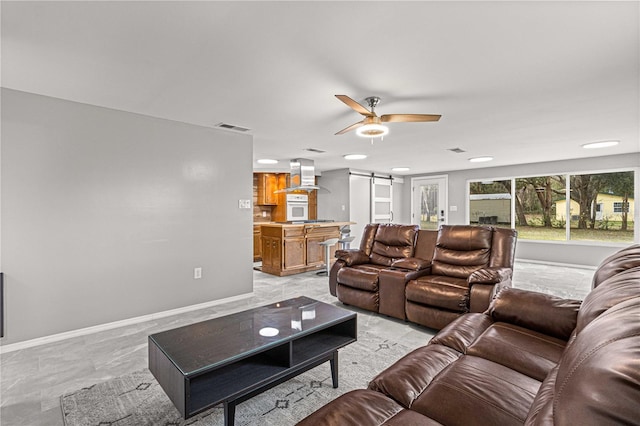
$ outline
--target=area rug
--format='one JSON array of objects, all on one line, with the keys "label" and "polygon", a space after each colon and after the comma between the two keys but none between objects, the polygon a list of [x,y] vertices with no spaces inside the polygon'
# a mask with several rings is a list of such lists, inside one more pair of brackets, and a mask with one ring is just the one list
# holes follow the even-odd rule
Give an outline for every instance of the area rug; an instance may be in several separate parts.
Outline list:
[{"label": "area rug", "polygon": [[[236,406],[235,425],[271,425],[276,426],[293,425],[317,409],[347,391],[365,387],[374,376],[411,350],[402,344],[377,337],[367,333],[360,333],[357,342],[347,346],[339,351],[339,388],[333,389],[329,363],[325,363]],[[187,420],[182,419],[173,405],[148,369],[138,371],[61,396],[61,404],[65,426],[187,426],[211,426],[224,424],[223,409],[220,405]]]}]

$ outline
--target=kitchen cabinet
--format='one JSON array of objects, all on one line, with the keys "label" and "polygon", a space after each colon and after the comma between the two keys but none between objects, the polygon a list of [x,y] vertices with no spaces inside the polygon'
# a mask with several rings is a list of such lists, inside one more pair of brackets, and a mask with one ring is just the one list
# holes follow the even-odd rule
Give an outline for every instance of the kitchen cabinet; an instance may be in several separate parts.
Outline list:
[{"label": "kitchen cabinet", "polygon": [[262,235],[261,241],[262,243],[262,270],[266,272],[273,270],[279,270],[281,267],[281,239],[277,237]]},{"label": "kitchen cabinet", "polygon": [[[277,204],[272,211],[272,220],[278,222],[287,221],[286,209],[287,211],[286,202],[286,192],[276,193]],[[278,189],[286,189],[289,185],[289,173],[279,173],[277,176],[277,180],[276,185]]]},{"label": "kitchen cabinet", "polygon": [[[337,237],[335,227],[312,227],[310,226],[306,228],[306,262],[308,266],[315,266],[322,267],[325,263],[325,247],[319,244],[328,239],[339,237],[339,229]],[[330,259],[333,259],[337,245],[336,243],[330,250]]]},{"label": "kitchen cabinet", "polygon": [[274,173],[258,173],[257,192],[257,205],[278,205],[278,196],[275,192],[278,188],[278,174]]},{"label": "kitchen cabinet", "polygon": [[324,266],[324,247],[319,244],[330,238],[340,238],[340,227],[351,222],[322,222],[318,223],[299,225],[271,223],[262,225],[261,229],[262,239],[262,272],[283,276],[314,270],[318,270]]},{"label": "kitchen cabinet", "polygon": [[261,225],[253,225],[253,261],[256,262],[262,260],[262,252],[261,229]]}]

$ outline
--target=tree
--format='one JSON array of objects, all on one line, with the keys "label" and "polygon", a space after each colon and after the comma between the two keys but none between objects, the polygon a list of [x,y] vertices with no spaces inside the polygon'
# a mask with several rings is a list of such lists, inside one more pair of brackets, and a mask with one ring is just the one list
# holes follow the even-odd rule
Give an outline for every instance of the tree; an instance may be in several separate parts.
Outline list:
[{"label": "tree", "polygon": [[[605,182],[603,175],[590,174],[586,175],[570,175],[570,199],[579,204],[579,210],[578,229],[587,229],[587,227],[594,229],[595,225],[595,214],[593,210],[593,206],[598,194],[603,188]],[[564,176],[557,176],[563,185],[566,181]]]},{"label": "tree", "polygon": [[552,184],[552,176],[543,176],[541,177],[534,177],[517,179],[517,180],[525,185],[522,188],[518,193],[522,199],[525,192],[530,192],[534,193],[542,212],[544,227],[552,227],[551,214],[554,203],[553,194],[555,191]]},{"label": "tree", "polygon": [[622,197],[622,206],[621,217],[622,219],[621,230],[624,231],[628,230],[629,195],[634,193],[634,179],[633,172],[618,172],[614,173],[611,173],[600,175],[603,182],[603,186],[608,190],[614,194]]}]

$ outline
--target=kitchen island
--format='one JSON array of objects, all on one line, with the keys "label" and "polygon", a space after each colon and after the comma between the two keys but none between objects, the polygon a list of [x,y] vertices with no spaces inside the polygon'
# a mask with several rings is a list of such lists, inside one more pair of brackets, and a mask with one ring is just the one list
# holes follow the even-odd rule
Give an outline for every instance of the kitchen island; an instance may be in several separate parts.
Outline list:
[{"label": "kitchen island", "polygon": [[[311,221],[303,222],[292,222],[282,223],[272,222],[261,225],[262,263],[262,272],[280,276],[290,275],[315,270],[319,270],[325,265],[325,250],[321,243],[330,238],[340,238],[340,227],[353,224],[353,222]],[[332,257],[339,244],[335,244],[330,251]]]}]

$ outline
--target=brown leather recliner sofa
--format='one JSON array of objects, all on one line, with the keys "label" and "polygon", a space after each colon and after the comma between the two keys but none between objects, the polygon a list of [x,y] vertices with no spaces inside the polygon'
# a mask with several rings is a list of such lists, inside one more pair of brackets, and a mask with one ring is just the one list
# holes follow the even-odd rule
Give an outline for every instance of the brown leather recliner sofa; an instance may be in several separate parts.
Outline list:
[{"label": "brown leather recliner sofa", "polygon": [[417,225],[369,224],[365,228],[359,249],[336,251],[337,260],[331,269],[329,284],[331,293],[344,303],[434,328],[439,329],[466,312],[483,312],[499,288],[511,286],[511,280],[517,234],[515,230],[486,226],[442,225],[438,231],[419,230]]},{"label": "brown leather recliner sofa", "polygon": [[425,346],[412,351],[375,377],[366,389],[348,392],[304,419],[299,425],[349,426],[397,425],[640,425],[640,245],[634,245],[618,252],[603,261],[593,278],[593,289],[583,302],[512,288],[502,288],[485,313],[469,313],[458,318],[444,328]]}]

